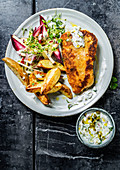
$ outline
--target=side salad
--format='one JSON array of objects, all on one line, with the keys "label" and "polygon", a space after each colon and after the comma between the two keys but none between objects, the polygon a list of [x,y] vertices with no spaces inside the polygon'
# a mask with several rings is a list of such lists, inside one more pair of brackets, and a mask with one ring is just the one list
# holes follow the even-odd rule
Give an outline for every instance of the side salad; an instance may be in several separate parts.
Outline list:
[{"label": "side salad", "polygon": [[[13,46],[17,52],[21,57],[21,59],[18,63],[25,67],[27,72],[30,73],[33,69],[37,69],[34,67],[37,66],[38,62],[43,59],[49,59],[52,64],[56,64],[56,61],[62,64],[63,64],[62,58],[61,55],[61,47],[60,45],[62,41],[62,39],[60,39],[61,35],[65,32],[65,27],[64,20],[61,19],[61,14],[55,14],[55,15],[51,17],[52,18],[46,21],[40,14],[40,26],[33,29],[33,28],[29,30],[29,34],[28,38],[20,38],[20,39],[14,35],[11,36],[11,38]],[[23,29],[23,33],[28,30],[26,29],[27,28]]]}]

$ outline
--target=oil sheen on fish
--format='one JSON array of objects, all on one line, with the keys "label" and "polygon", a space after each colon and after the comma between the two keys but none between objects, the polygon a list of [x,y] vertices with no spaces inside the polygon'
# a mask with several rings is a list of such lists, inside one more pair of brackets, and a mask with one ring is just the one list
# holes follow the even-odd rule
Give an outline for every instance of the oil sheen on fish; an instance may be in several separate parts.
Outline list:
[{"label": "oil sheen on fish", "polygon": [[67,32],[62,35],[61,38],[63,40],[62,43],[62,51],[63,61],[65,68],[69,84],[70,84],[74,93],[77,94],[81,93],[84,89],[88,88],[93,85],[94,81],[93,64],[94,64],[97,47],[97,41],[98,41],[95,35],[86,30],[81,30],[84,40],[84,47],[82,46],[79,48],[75,48],[72,41],[72,36],[71,32]]}]

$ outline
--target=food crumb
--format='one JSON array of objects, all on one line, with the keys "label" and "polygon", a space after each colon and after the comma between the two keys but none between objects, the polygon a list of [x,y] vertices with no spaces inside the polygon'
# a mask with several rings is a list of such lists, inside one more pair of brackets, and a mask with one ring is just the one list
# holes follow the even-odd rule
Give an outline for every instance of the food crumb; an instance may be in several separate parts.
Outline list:
[{"label": "food crumb", "polygon": [[66,99],[66,97],[62,97],[62,99]]},{"label": "food crumb", "polygon": [[76,27],[77,25],[71,22],[69,23],[73,26],[71,27]]}]

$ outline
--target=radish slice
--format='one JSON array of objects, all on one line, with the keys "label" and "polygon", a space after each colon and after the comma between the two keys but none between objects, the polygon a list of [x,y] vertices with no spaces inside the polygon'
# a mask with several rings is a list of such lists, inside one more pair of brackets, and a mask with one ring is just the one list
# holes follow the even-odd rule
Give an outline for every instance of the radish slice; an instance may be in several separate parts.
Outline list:
[{"label": "radish slice", "polygon": [[24,59],[26,58],[22,57],[21,63],[24,64],[25,64]]},{"label": "radish slice", "polygon": [[63,64],[63,63],[61,55],[59,48],[57,48],[56,51],[53,52],[53,54],[59,63]]},{"label": "radish slice", "polygon": [[[36,26],[33,32],[33,37],[39,36],[39,34],[42,34],[41,38],[49,37],[48,36],[48,34],[46,26],[44,26],[44,24],[43,20],[46,22],[44,18],[40,15],[40,25],[37,29]],[[41,43],[41,39],[40,38],[39,43]]]},{"label": "radish slice", "polygon": [[46,21],[40,14],[40,23],[42,36],[44,38],[48,37],[48,34],[46,26],[44,26],[45,24],[43,21],[47,22]]},{"label": "radish slice", "polygon": [[14,35],[11,35],[11,38],[12,44],[16,51],[23,50],[27,47],[26,46],[19,38]]},{"label": "radish slice", "polygon": [[37,29],[36,26],[33,32],[33,37],[39,36],[39,35],[41,32],[41,24]]}]

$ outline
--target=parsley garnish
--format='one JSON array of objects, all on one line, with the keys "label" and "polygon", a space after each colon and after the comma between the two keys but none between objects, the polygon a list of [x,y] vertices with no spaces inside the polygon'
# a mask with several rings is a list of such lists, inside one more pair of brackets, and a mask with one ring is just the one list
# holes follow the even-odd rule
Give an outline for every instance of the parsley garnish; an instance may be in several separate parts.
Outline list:
[{"label": "parsley garnish", "polygon": [[112,77],[110,85],[110,89],[115,90],[118,86],[117,81],[118,81],[116,77]]}]

